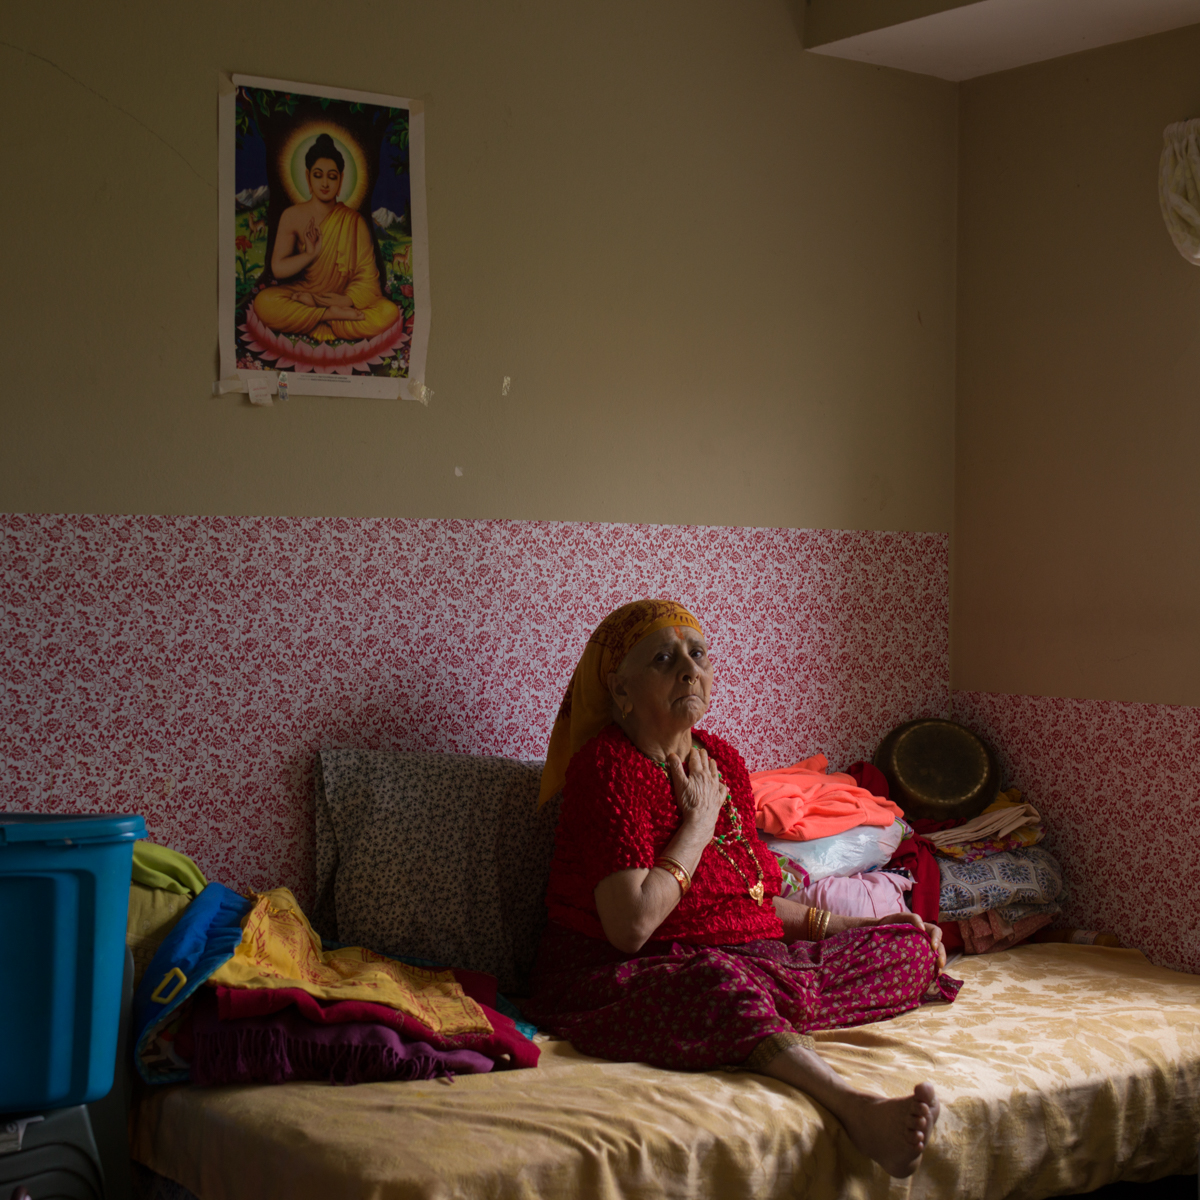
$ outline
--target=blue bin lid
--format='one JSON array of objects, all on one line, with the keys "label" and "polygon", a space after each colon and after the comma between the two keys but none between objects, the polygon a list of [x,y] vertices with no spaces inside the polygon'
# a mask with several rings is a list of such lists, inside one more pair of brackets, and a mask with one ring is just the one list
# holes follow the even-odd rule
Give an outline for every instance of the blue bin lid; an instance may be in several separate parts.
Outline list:
[{"label": "blue bin lid", "polygon": [[124,814],[61,814],[0,812],[0,845],[19,843],[77,843],[131,842],[147,836],[143,816]]}]

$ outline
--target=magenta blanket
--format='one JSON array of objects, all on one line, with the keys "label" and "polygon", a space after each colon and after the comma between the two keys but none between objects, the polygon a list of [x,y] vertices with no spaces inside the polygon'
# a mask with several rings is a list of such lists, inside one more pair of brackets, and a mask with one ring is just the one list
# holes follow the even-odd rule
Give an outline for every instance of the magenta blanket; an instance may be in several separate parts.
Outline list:
[{"label": "magenta blanket", "polygon": [[436,1034],[413,1018],[386,1006],[360,1001],[322,1002],[300,989],[250,989],[217,987],[218,1014],[222,1021],[265,1016],[294,1006],[303,1018],[316,1024],[373,1023],[393,1029],[407,1039],[421,1041],[438,1050],[471,1050],[491,1058],[502,1068],[527,1068],[536,1066],[540,1053],[538,1047],[521,1033],[510,1018],[481,1003],[484,1012],[493,1028],[493,1033],[446,1036]]},{"label": "magenta blanket", "polygon": [[245,1083],[277,1084],[293,1080],[313,1080],[345,1085],[394,1080],[424,1080],[470,1073],[488,1073],[494,1068],[492,1058],[470,1049],[437,1049],[422,1041],[409,1038],[389,1026],[373,1022],[324,1023],[308,1021],[294,1006],[265,1016],[220,1020],[217,1002],[210,989],[201,988],[194,1001],[191,1024],[191,1079],[198,1085]]}]

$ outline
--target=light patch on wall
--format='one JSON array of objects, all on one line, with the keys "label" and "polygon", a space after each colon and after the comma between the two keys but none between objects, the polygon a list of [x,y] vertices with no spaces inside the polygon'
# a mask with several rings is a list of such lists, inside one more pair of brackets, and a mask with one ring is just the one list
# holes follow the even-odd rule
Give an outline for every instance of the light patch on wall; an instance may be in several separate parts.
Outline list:
[{"label": "light patch on wall", "polygon": [[508,396],[511,384],[511,378],[506,375],[503,379],[501,393],[502,397]]},{"label": "light patch on wall", "polygon": [[456,477],[462,477],[463,471],[461,467],[455,466],[454,472]]},{"label": "light patch on wall", "polygon": [[263,371],[239,371],[238,374],[247,385],[250,403],[257,406],[268,406],[273,405],[272,392],[272,377]]}]

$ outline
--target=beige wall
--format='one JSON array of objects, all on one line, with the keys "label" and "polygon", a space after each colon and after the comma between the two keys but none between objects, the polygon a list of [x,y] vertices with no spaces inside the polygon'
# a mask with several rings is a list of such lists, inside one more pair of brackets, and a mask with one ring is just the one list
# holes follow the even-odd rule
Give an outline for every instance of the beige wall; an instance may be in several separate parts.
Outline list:
[{"label": "beige wall", "polygon": [[1160,215],[1155,185],[1164,125],[1200,115],[1200,26],[962,84],[961,100],[956,513],[954,536],[953,682],[958,689],[1199,705],[1200,691],[1200,273],[1175,252]]},{"label": "beige wall", "polygon": [[[4,164],[2,264],[6,342],[0,458],[0,510],[506,517],[930,530],[948,530],[952,516],[956,94],[951,84],[805,55],[785,0],[405,2],[367,5],[210,2],[6,5],[0,23]],[[427,376],[433,404],[303,398],[260,411],[239,397],[216,398],[216,96],[221,69],[426,99],[433,317]]]}]

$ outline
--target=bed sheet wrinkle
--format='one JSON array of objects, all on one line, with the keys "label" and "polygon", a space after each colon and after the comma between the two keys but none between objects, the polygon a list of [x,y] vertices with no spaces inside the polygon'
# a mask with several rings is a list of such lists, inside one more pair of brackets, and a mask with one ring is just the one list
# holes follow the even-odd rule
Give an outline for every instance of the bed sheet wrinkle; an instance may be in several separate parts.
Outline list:
[{"label": "bed sheet wrinkle", "polygon": [[540,1040],[542,1058],[536,1070],[461,1077],[452,1085],[418,1082],[363,1085],[156,1089],[142,1100],[134,1132],[134,1157],[208,1200],[443,1200],[532,1200],[536,1197],[756,1200],[805,1196],[815,1200],[941,1200],[1029,1200],[1098,1187],[1119,1178],[1136,1181],[1195,1171],[1200,1115],[1200,979],[1152,967],[1139,952],[1087,946],[1033,945],[959,962],[966,984],[954,1005],[927,1005],[885,1023],[815,1034],[821,1056],[855,1085],[896,1093],[931,1078],[944,1102],[939,1130],[913,1181],[892,1181],[855,1151],[829,1113],[781,1083],[738,1072],[668,1072],[640,1064],[613,1064],[586,1057],[562,1041]]}]

